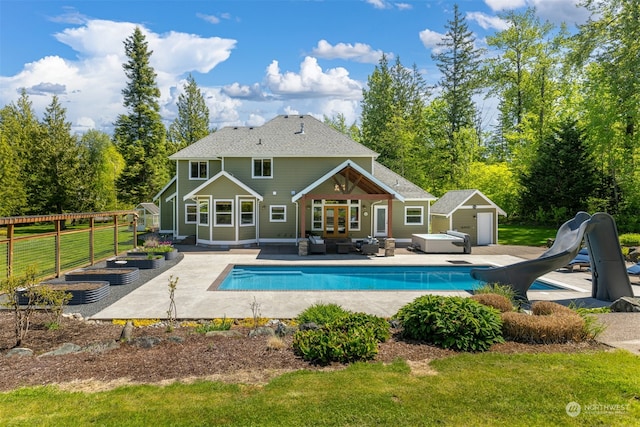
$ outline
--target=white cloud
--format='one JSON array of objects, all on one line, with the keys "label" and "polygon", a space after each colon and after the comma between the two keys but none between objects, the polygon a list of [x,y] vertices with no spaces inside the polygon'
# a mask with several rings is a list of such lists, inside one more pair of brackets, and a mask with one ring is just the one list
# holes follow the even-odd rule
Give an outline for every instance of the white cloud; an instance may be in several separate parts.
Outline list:
[{"label": "white cloud", "polygon": [[425,29],[419,33],[419,37],[422,43],[427,49],[431,49],[433,53],[438,53],[441,49],[437,44],[441,43],[445,35],[428,29]]},{"label": "white cloud", "polygon": [[323,97],[338,96],[344,99],[359,99],[362,94],[362,85],[357,81],[350,78],[347,69],[340,67],[328,69],[325,73],[314,58],[307,55],[301,64],[299,73],[289,72],[281,73],[279,68],[278,61],[274,60],[267,68],[265,84],[272,93],[291,97]]},{"label": "white cloud", "polygon": [[395,7],[399,9],[400,10],[409,10],[413,9],[413,6],[411,4],[407,3],[395,3]]},{"label": "white cloud", "polygon": [[494,11],[511,10],[519,8],[525,6],[527,0],[485,0],[485,3]]},{"label": "white cloud", "polygon": [[374,7],[374,8],[379,9],[385,9],[390,7],[388,3],[386,1],[382,0],[366,0],[366,2]]},{"label": "white cloud", "polygon": [[369,45],[362,43],[357,43],[354,45],[346,43],[340,43],[332,45],[324,39],[319,41],[316,47],[312,50],[312,54],[317,57],[327,59],[339,59],[352,60],[356,62],[374,64],[378,63],[383,54],[383,52],[379,50],[373,50]]},{"label": "white cloud", "polygon": [[496,16],[491,16],[481,12],[470,12],[466,14],[466,19],[470,21],[474,21],[484,29],[495,29],[501,31],[506,29],[510,26],[507,22]]},{"label": "white cloud", "polygon": [[201,19],[207,22],[214,24],[218,24],[221,22],[220,18],[219,18],[214,15],[209,15],[200,13],[196,13],[196,16]]}]

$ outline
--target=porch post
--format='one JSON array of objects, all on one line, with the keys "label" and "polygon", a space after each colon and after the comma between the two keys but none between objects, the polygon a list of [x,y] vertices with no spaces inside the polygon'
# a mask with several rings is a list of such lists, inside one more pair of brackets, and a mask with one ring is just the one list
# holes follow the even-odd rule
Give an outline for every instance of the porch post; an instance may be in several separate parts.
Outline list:
[{"label": "porch post", "polygon": [[388,225],[388,236],[386,236],[390,238],[393,237],[392,230],[392,196],[388,194],[387,203],[387,211],[388,219],[387,217]]},{"label": "porch post", "polygon": [[306,194],[303,194],[300,200],[300,239],[302,239],[306,238]]}]

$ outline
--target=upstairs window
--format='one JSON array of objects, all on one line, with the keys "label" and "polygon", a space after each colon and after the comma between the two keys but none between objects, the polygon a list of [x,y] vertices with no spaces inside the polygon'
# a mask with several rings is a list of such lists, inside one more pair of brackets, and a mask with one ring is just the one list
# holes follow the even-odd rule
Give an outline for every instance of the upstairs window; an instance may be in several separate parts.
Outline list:
[{"label": "upstairs window", "polygon": [[202,180],[207,179],[208,175],[208,162],[204,161],[190,161],[190,179],[197,180]]},{"label": "upstairs window", "polygon": [[254,158],[253,163],[252,178],[273,178],[272,171],[272,158]]}]

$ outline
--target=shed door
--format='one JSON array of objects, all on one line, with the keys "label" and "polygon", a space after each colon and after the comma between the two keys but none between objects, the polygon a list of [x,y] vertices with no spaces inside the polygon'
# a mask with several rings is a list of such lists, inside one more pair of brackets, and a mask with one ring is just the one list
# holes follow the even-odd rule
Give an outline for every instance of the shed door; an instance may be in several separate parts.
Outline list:
[{"label": "shed door", "polygon": [[488,245],[494,243],[493,239],[494,233],[494,214],[490,212],[486,212],[482,213],[477,213],[477,245]]}]

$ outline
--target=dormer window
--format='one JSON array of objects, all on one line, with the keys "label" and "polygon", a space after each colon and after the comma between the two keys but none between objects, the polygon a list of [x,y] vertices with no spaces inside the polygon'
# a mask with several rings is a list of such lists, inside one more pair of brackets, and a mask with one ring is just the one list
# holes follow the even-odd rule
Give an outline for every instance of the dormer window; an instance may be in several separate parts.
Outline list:
[{"label": "dormer window", "polygon": [[252,178],[273,178],[272,169],[272,158],[254,158],[253,161]]},{"label": "dormer window", "polygon": [[207,179],[208,175],[208,162],[204,161],[190,161],[190,179],[195,180],[203,180]]}]

